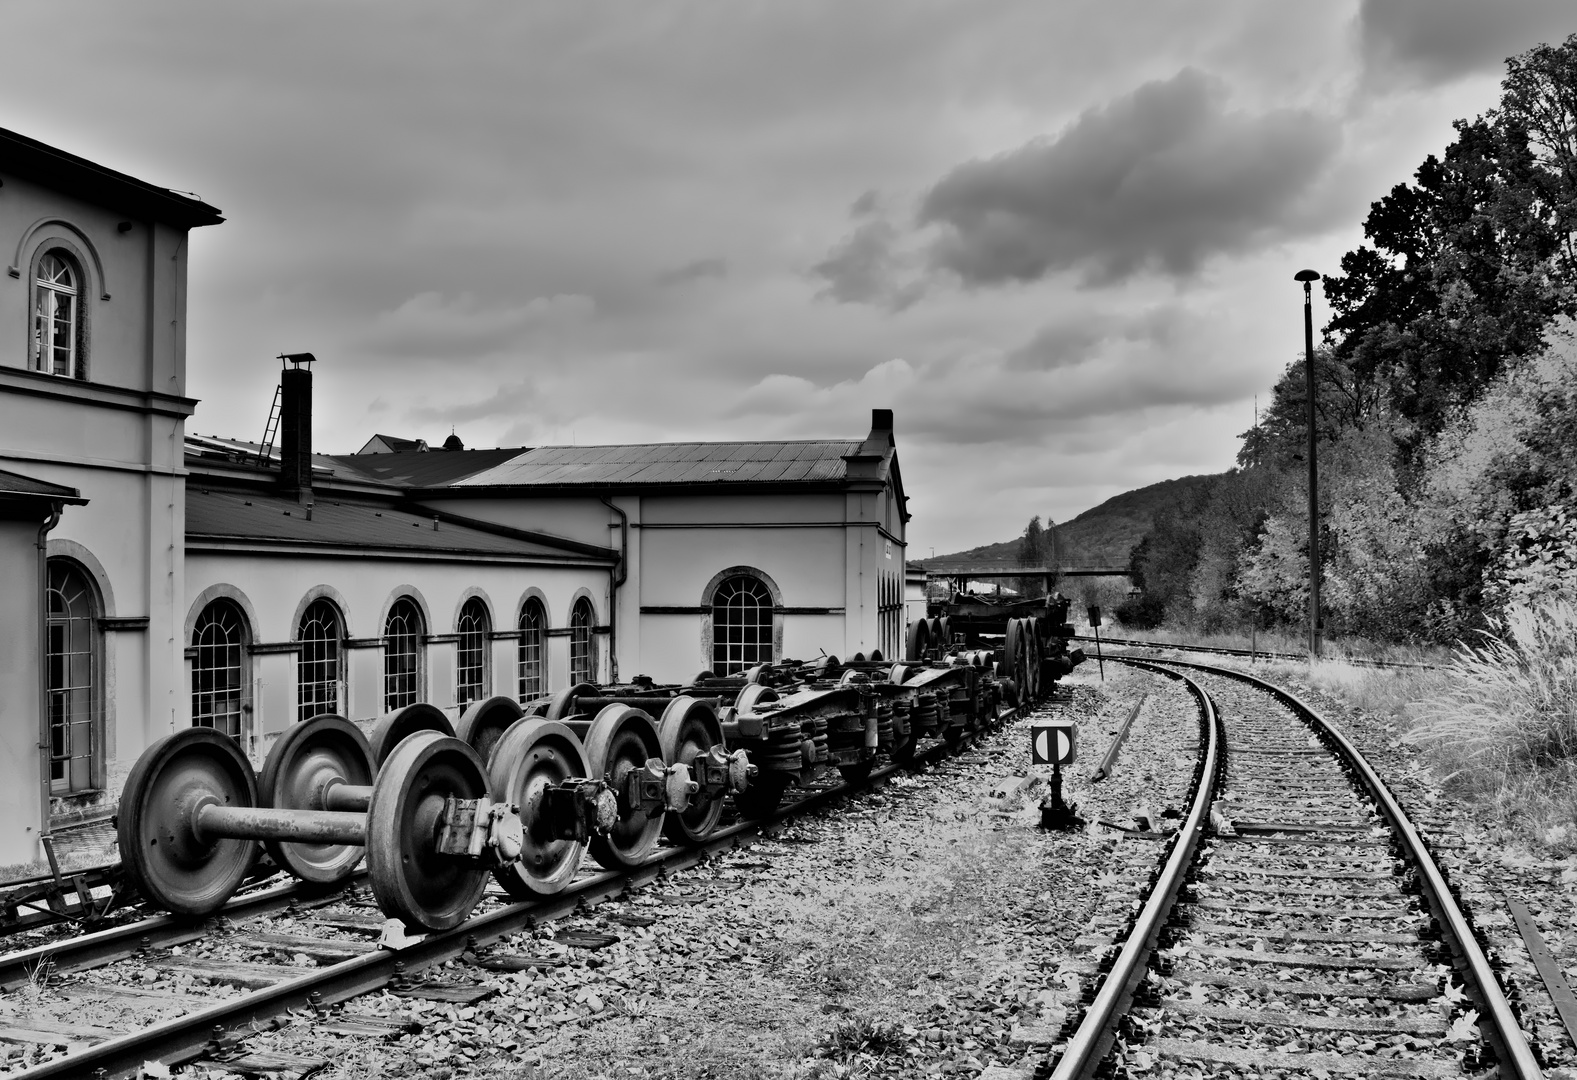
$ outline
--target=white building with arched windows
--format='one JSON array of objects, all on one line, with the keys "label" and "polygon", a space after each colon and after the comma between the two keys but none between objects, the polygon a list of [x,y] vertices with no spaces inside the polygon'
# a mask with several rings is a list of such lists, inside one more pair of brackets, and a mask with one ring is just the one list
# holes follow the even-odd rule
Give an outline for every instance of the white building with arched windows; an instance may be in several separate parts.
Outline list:
[{"label": "white building with arched windows", "polygon": [[687,681],[699,671],[735,672],[768,659],[900,650],[904,635],[905,503],[889,410],[875,410],[867,435],[842,440],[469,450],[376,434],[357,454],[314,453],[309,356],[286,358],[277,447],[186,433],[196,402],[184,396],[186,232],[222,221],[216,209],[0,129],[0,246],[12,260],[0,282],[0,738],[0,864],[37,860],[41,836],[108,819],[125,772],[149,743],[178,727],[197,723],[232,735],[259,761],[274,737],[301,719],[329,710],[363,721],[419,700],[458,713],[468,702],[498,694],[529,700],[583,681]]}]

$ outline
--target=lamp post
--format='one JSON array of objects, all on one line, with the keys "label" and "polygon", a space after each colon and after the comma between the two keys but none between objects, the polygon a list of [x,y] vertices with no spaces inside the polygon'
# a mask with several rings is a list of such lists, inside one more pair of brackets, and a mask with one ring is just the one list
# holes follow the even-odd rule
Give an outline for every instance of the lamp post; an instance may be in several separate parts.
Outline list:
[{"label": "lamp post", "polygon": [[1304,327],[1306,362],[1306,411],[1308,479],[1309,569],[1309,618],[1308,645],[1311,662],[1320,656],[1321,642],[1320,598],[1320,557],[1318,543],[1318,494],[1317,483],[1315,382],[1312,331],[1312,305],[1311,284],[1321,276],[1315,271],[1304,269],[1295,274],[1295,280],[1302,283],[1304,295]]}]

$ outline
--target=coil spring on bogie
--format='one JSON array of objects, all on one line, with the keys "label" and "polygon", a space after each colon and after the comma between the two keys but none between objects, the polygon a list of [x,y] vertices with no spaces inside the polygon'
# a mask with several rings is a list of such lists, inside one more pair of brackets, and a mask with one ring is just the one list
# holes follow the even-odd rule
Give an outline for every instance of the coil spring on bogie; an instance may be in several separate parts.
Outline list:
[{"label": "coil spring on bogie", "polygon": [[911,721],[913,732],[916,738],[935,737],[941,726],[941,712],[935,693],[920,693],[911,712]]},{"label": "coil spring on bogie", "polygon": [[895,735],[894,726],[894,709],[892,703],[886,700],[880,700],[876,706],[877,732],[878,747],[883,750],[889,750],[893,747]]}]

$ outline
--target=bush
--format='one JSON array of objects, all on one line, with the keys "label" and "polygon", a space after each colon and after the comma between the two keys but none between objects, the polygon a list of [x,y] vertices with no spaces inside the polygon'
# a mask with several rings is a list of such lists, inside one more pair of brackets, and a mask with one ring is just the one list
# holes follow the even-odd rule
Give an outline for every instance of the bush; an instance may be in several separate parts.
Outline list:
[{"label": "bush", "polygon": [[1152,594],[1141,594],[1122,603],[1114,610],[1115,617],[1126,628],[1138,630],[1149,630],[1157,628],[1163,620],[1165,609],[1164,601]]},{"label": "bush", "polygon": [[1564,597],[1526,606],[1514,604],[1503,618],[1494,619],[1479,646],[1462,646],[1447,671],[1450,685],[1437,706],[1421,715],[1421,724],[1407,735],[1410,740],[1430,744],[1462,768],[1477,771],[1489,786],[1505,782],[1510,773],[1558,765],[1577,756],[1577,605]]}]

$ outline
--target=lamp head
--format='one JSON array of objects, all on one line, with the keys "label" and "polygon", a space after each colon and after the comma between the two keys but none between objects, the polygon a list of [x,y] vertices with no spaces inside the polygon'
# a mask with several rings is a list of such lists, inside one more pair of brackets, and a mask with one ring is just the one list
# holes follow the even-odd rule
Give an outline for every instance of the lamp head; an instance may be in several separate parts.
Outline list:
[{"label": "lamp head", "polygon": [[1307,284],[1320,278],[1320,274],[1312,270],[1306,269],[1298,272],[1295,276],[1295,280]]}]

